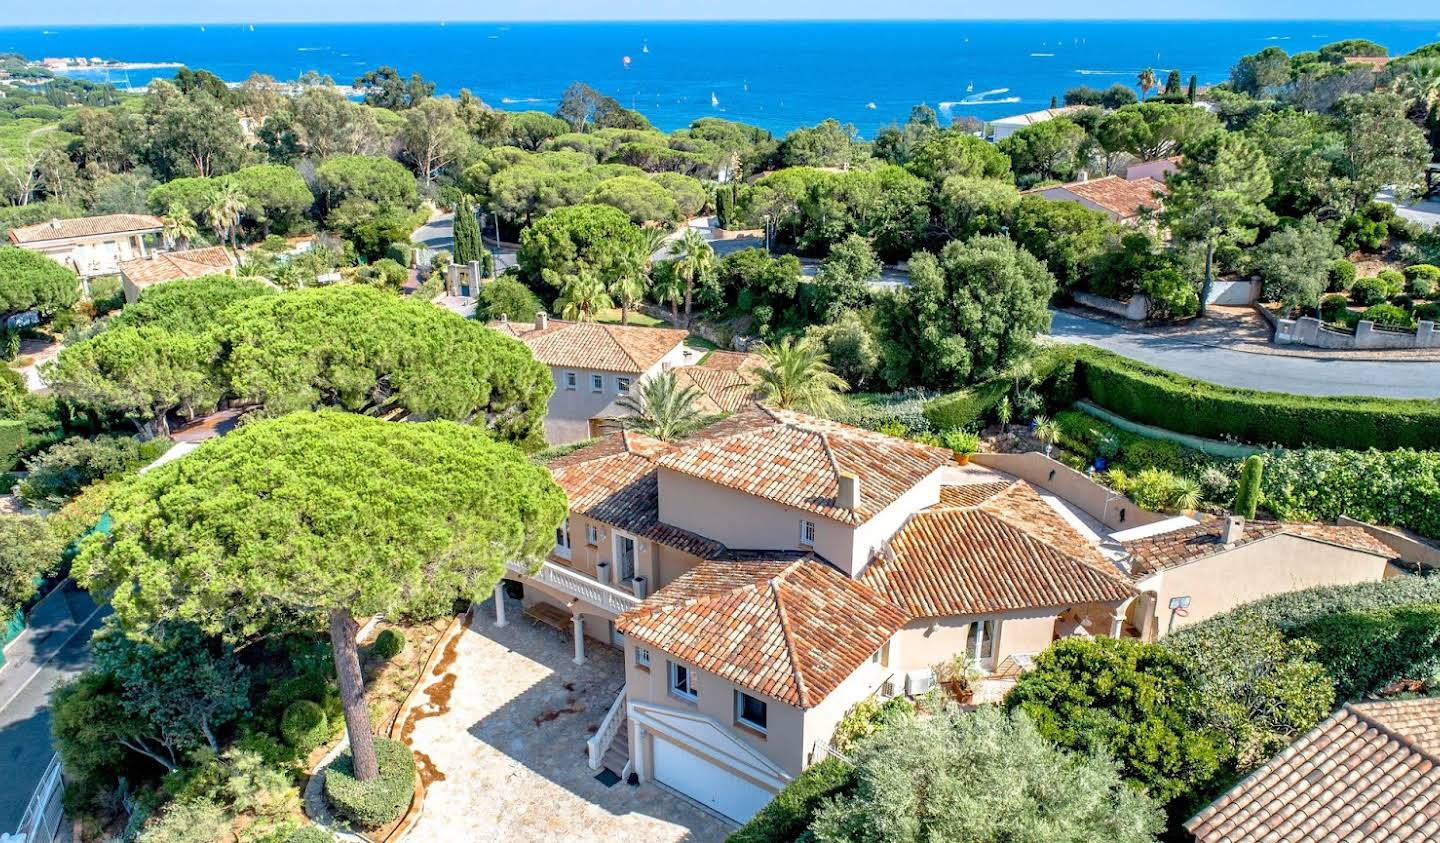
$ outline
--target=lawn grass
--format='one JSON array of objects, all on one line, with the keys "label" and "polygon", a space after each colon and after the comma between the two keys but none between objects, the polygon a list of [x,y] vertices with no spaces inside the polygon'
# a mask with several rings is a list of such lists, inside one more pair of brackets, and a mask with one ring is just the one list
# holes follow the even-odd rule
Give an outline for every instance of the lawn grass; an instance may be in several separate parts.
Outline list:
[{"label": "lawn grass", "polygon": [[[633,326],[650,327],[667,327],[668,323],[664,320],[653,317],[633,309],[629,315],[629,324]],[[597,312],[596,321],[602,323],[619,324],[621,320],[620,308],[612,308]]]}]

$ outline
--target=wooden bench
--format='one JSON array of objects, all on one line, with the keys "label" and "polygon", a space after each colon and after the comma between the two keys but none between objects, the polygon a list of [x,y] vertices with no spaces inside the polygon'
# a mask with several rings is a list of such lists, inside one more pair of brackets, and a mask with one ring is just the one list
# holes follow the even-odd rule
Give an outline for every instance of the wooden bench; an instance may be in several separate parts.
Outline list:
[{"label": "wooden bench", "polygon": [[525,616],[537,622],[554,628],[567,636],[573,632],[573,624],[572,617],[569,613],[558,607],[548,603],[537,603],[527,607],[524,611]]}]

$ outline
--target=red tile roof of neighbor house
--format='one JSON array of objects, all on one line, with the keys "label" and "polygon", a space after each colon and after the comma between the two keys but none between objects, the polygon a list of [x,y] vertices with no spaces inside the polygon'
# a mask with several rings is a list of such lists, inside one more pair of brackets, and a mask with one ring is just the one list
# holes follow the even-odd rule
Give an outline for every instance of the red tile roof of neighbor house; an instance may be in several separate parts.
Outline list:
[{"label": "red tile roof of neighbor house", "polygon": [[762,552],[735,554],[731,559],[701,563],[650,597],[642,605],[620,616],[616,624],[628,638],[650,645],[721,678],[787,704],[807,708],[817,705],[888,641],[908,621],[903,612],[875,592],[814,557]]},{"label": "red tile roof of neighbor house", "polygon": [[862,573],[860,579],[916,617],[935,617],[1118,601],[1134,595],[1136,591],[1081,533],[1071,526],[1025,481],[944,487],[940,504],[915,514],[888,543],[881,555]]},{"label": "red tile roof of neighbor house", "polygon": [[547,325],[542,329],[534,323],[507,321],[490,322],[491,327],[514,336],[529,346],[537,359],[548,366],[632,373],[637,374],[646,372],[686,339],[688,333],[682,330],[547,319]]},{"label": "red tile roof of neighbor house", "polygon": [[9,233],[10,240],[18,245],[75,238],[99,237],[122,234],[136,234],[160,231],[163,227],[159,218],[151,215],[125,214],[115,214],[71,219],[58,219],[47,222],[12,229]]},{"label": "red tile roof of neighbor house", "polygon": [[723,545],[685,530],[660,522],[658,514],[658,486],[654,459],[674,447],[664,442],[632,431],[624,431],[604,438],[596,443],[550,462],[552,476],[568,497],[570,511],[644,538],[653,540],[687,553],[705,558],[723,551]]},{"label": "red tile roof of neighbor house", "polygon": [[1184,824],[1200,843],[1300,843],[1304,841],[1440,841],[1440,698],[1351,704],[1338,711]]},{"label": "red tile roof of neighbor house", "polygon": [[151,252],[149,256],[121,262],[117,265],[121,273],[137,287],[143,287],[166,281],[201,277],[207,275],[226,273],[236,266],[234,260],[224,247],[216,246],[177,252]]},{"label": "red tile roof of neighbor house", "polygon": [[1038,193],[1059,188],[1086,200],[1115,215],[1122,220],[1137,218],[1143,208],[1158,208],[1160,203],[1155,194],[1168,194],[1168,188],[1163,183],[1148,177],[1132,180],[1113,175],[1034,189],[1026,193]]},{"label": "red tile roof of neighbor house", "polygon": [[[863,524],[952,458],[950,451],[794,412],[771,409],[757,404],[705,429],[657,461],[661,467],[850,525]],[[843,473],[855,474],[860,480],[860,503],[854,510],[840,506],[838,499],[839,477]]]},{"label": "red tile roof of neighbor house", "polygon": [[1239,538],[1228,547],[1222,542],[1222,519],[1213,519],[1194,526],[1122,543],[1122,548],[1132,556],[1131,568],[1132,576],[1137,579],[1223,552],[1233,547],[1248,544],[1278,535],[1289,535],[1390,559],[1398,557],[1394,551],[1361,528],[1324,525],[1251,520],[1246,522]]}]

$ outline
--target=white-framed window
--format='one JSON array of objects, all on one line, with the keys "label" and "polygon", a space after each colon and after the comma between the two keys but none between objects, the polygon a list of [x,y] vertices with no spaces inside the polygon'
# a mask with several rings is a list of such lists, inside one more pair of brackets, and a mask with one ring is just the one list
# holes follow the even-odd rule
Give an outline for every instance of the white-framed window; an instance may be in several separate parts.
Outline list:
[{"label": "white-framed window", "polygon": [[811,547],[815,546],[816,532],[816,527],[815,522],[802,519],[799,523],[799,541],[801,545]]},{"label": "white-framed window", "polygon": [[591,391],[595,393],[599,393],[603,392],[603,376],[599,374],[591,374]]},{"label": "white-framed window", "polygon": [[631,384],[631,379],[628,377],[621,377],[617,376],[615,380],[616,382],[616,389],[620,394],[624,394],[629,391]]},{"label": "white-framed window", "polygon": [[576,391],[578,387],[578,377],[576,372],[564,372],[564,386],[567,391]]},{"label": "white-framed window", "polygon": [[768,719],[766,702],[741,691],[737,690],[735,694],[735,717],[737,722],[761,732],[766,732]]},{"label": "white-framed window", "polygon": [[669,662],[669,687],[670,693],[678,697],[691,701],[698,699],[698,693],[693,680],[693,675],[689,667],[673,662]]},{"label": "white-framed window", "polygon": [[634,652],[635,664],[640,667],[648,669],[651,663],[650,651],[646,648],[636,647]]},{"label": "white-framed window", "polygon": [[556,529],[555,550],[556,555],[566,558],[569,558],[571,550],[571,543],[568,518],[561,522]]},{"label": "white-framed window", "polygon": [[587,544],[594,546],[598,546],[600,538],[599,530],[597,526],[593,524],[587,524],[585,535]]}]

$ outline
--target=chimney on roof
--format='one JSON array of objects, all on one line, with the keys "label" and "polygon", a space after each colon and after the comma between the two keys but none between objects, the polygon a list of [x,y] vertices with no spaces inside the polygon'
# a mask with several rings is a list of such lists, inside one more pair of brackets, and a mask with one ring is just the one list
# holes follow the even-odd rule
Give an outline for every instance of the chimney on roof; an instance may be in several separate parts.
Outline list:
[{"label": "chimney on roof", "polygon": [[59,229],[61,226],[61,221],[57,218],[52,218],[49,224],[52,229]]},{"label": "chimney on roof", "polygon": [[1221,536],[1222,544],[1227,547],[1232,546],[1242,538],[1245,525],[1245,517],[1231,514],[1225,517],[1221,527]]},{"label": "chimney on roof", "polygon": [[861,499],[860,478],[855,474],[847,472],[841,472],[838,476],[838,507],[854,511],[860,507]]},{"label": "chimney on roof", "polygon": [[1078,177],[1078,181],[1082,183],[1088,182],[1089,175],[1087,170],[1081,170]]},{"label": "chimney on roof", "polygon": [[535,327],[539,330],[545,330],[548,326],[548,315],[543,311],[536,312],[535,321]]}]

